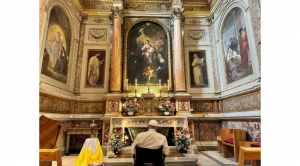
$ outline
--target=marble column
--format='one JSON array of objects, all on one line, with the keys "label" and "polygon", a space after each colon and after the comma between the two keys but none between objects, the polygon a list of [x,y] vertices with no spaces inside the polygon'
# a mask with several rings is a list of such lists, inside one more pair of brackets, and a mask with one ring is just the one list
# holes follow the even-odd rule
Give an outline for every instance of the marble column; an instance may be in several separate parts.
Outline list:
[{"label": "marble column", "polygon": [[121,8],[115,7],[117,8],[112,8],[112,13],[110,16],[111,19],[113,23],[113,28],[112,47],[111,67],[110,80],[110,91],[113,92],[121,92],[121,82],[122,66],[122,59],[121,50],[122,46],[121,31],[121,27],[123,16],[123,11]]},{"label": "marble column", "polygon": [[183,16],[182,14],[184,10],[183,8],[173,8],[171,14],[174,24],[174,44],[173,63],[175,76],[174,81],[174,92],[186,92],[185,69],[184,68],[184,52],[183,45],[182,26],[182,22]]}]

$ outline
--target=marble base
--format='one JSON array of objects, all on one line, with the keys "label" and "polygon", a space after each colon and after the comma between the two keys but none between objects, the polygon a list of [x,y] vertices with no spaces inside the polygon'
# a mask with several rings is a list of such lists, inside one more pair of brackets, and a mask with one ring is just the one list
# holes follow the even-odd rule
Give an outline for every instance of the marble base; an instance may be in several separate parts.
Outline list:
[{"label": "marble base", "polygon": [[[197,164],[198,158],[196,157],[192,154],[186,153],[188,154],[184,154],[185,157],[166,157],[165,162],[167,166],[197,166]],[[108,158],[106,155],[104,161],[105,162],[103,162],[105,166],[132,166],[133,164],[133,158]],[[150,157],[150,154],[149,155]]]}]

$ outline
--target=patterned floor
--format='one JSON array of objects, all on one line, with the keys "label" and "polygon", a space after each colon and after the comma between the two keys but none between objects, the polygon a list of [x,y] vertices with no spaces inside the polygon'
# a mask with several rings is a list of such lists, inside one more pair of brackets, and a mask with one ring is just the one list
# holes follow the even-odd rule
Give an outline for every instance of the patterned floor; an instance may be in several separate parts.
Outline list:
[{"label": "patterned floor", "polygon": [[[220,154],[216,151],[199,151],[199,153],[194,155],[199,158],[198,162],[198,166],[238,166],[238,163],[234,162],[234,158],[224,158],[222,154]],[[74,166],[75,164],[75,162],[78,156],[78,154],[72,154],[69,156],[63,156],[62,158],[62,162],[63,166]],[[54,161],[52,164],[52,166],[57,166],[56,162]],[[244,165],[247,166],[251,166],[249,165]]]}]

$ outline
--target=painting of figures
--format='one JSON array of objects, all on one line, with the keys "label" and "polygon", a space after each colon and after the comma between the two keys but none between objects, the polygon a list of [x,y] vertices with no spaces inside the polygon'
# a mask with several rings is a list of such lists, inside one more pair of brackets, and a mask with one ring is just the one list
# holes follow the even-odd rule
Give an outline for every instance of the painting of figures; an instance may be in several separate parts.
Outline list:
[{"label": "painting of figures", "polygon": [[158,87],[159,83],[159,80],[161,80],[161,86],[167,86],[167,81],[169,78],[169,65],[168,40],[166,32],[161,26],[153,22],[146,21],[135,24],[130,30],[128,34],[127,47],[127,77],[129,86],[135,85],[135,79],[137,79],[138,86],[148,86],[148,81],[153,90],[154,86]]},{"label": "painting of figures", "polygon": [[227,17],[224,24],[222,31],[222,42],[224,57],[226,77],[227,84],[234,82],[252,74],[253,74],[251,58],[250,57],[249,44],[247,30],[245,24],[243,11],[239,8],[235,8]]},{"label": "painting of figures", "polygon": [[105,64],[105,51],[101,50],[88,50],[86,69],[86,76],[85,87],[102,87],[104,86],[104,82]]},{"label": "painting of figures", "polygon": [[190,75],[191,87],[209,87],[208,82],[208,73],[207,69],[206,52],[204,51],[191,51],[190,53],[189,51],[190,69]]},{"label": "painting of figures", "polygon": [[45,44],[42,67],[41,73],[49,77],[65,84],[67,84],[68,80],[69,66],[70,59],[71,41],[71,29],[69,20],[64,11],[59,7],[56,6],[51,9],[50,15],[47,34]]}]

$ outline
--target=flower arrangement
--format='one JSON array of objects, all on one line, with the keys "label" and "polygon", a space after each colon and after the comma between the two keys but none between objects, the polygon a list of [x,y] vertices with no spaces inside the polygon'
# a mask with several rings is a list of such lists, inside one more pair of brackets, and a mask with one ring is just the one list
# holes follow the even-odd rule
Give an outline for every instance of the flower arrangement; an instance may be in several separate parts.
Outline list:
[{"label": "flower arrangement", "polygon": [[106,139],[107,137],[108,139],[107,145],[109,145],[109,149],[115,153],[116,154],[120,154],[121,152],[122,144],[123,144],[121,140],[122,131],[117,131],[119,132],[114,131],[111,135],[106,135]]},{"label": "flower arrangement", "polygon": [[188,131],[186,131],[176,130],[175,132],[174,139],[171,140],[175,143],[175,144],[180,153],[186,153],[189,148],[190,150],[191,141],[194,139],[189,137],[191,137]]},{"label": "flower arrangement", "polygon": [[127,112],[138,112],[138,111],[140,107],[140,106],[136,99],[134,100],[129,100],[129,101],[124,103],[123,106],[123,110],[125,110]]},{"label": "flower arrangement", "polygon": [[160,103],[159,104],[159,109],[164,112],[168,112],[176,110],[175,109],[175,103],[171,102],[166,98]]},{"label": "flower arrangement", "polygon": [[208,115],[208,113],[204,112],[203,115],[203,117],[207,117]]}]

